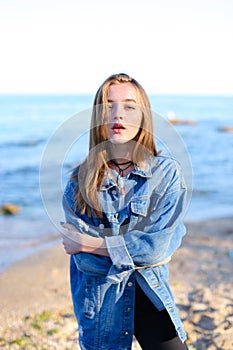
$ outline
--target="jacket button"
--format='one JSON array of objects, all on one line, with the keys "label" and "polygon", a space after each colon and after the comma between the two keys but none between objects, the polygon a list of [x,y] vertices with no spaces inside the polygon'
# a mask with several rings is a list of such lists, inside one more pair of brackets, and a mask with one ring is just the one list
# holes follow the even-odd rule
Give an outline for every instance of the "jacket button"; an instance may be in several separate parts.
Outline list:
[{"label": "jacket button", "polygon": [[113,190],[112,193],[114,195],[118,194],[117,193],[116,190]]},{"label": "jacket button", "polygon": [[99,227],[100,229],[104,229],[104,224],[100,224]]},{"label": "jacket button", "polygon": [[133,285],[133,283],[132,282],[128,282],[128,287],[132,287]]},{"label": "jacket button", "polygon": [[169,312],[170,311],[173,311],[175,309],[172,307],[168,307]]}]

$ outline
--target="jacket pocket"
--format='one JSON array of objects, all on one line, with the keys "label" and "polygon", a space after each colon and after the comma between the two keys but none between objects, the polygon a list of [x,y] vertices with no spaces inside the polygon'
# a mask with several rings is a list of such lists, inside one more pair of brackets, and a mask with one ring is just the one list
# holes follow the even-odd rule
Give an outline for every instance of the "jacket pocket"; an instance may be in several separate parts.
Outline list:
[{"label": "jacket pocket", "polygon": [[141,197],[136,197],[132,199],[131,204],[131,209],[132,213],[136,215],[147,216],[148,209],[149,205],[149,200],[148,196],[139,196]]}]

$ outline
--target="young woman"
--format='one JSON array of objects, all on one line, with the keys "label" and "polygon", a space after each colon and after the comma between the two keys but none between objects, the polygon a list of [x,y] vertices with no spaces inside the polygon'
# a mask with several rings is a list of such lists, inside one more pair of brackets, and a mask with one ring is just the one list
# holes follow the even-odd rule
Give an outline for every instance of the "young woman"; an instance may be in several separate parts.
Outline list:
[{"label": "young woman", "polygon": [[177,350],[187,349],[185,342],[186,336],[173,299],[168,280],[168,269],[171,256],[180,245],[185,229],[181,219],[184,213],[186,188],[179,164],[170,157],[157,153],[154,140],[152,114],[148,97],[139,82],[125,74],[116,74],[108,78],[99,89],[95,97],[91,123],[89,153],[85,161],[74,170],[65,190],[63,204],[67,223],[63,225],[66,232],[63,236],[63,244],[67,253],[71,255],[71,263],[70,268],[72,297],[79,328],[79,341],[81,349],[90,350],[131,350],[134,334],[143,350],[172,349]]}]

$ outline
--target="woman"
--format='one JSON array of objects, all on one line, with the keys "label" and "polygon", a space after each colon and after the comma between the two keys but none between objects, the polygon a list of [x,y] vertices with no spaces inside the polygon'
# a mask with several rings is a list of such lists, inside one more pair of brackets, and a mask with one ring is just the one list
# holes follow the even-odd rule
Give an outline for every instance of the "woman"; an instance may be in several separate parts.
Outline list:
[{"label": "woman", "polygon": [[186,189],[179,164],[170,157],[159,154],[156,150],[153,131],[152,113],[147,95],[139,83],[125,74],[116,74],[108,78],[98,90],[94,102],[90,134],[89,154],[83,163],[75,169],[65,189],[63,204],[67,222],[63,227],[67,230],[63,237],[63,244],[67,253],[71,255],[71,290],[75,313],[79,327],[79,340],[81,349],[108,350],[122,350],[131,349],[134,334],[143,350],[165,349],[170,350],[187,349],[185,342],[186,336],[173,299],[168,280],[168,269],[171,256],[180,245],[185,229],[181,221],[184,213]]}]

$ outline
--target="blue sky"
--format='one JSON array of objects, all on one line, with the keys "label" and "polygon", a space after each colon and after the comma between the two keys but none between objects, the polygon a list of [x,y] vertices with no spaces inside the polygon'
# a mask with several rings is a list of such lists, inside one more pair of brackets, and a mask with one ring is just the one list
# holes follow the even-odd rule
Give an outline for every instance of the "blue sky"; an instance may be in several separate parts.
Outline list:
[{"label": "blue sky", "polygon": [[233,25],[233,2],[229,0],[120,0],[116,1],[98,0],[39,0],[0,0],[0,42],[1,46],[0,65],[0,93],[94,93],[106,77],[115,72],[125,72],[136,78],[149,93],[162,94],[233,94],[233,47],[232,43]]}]

